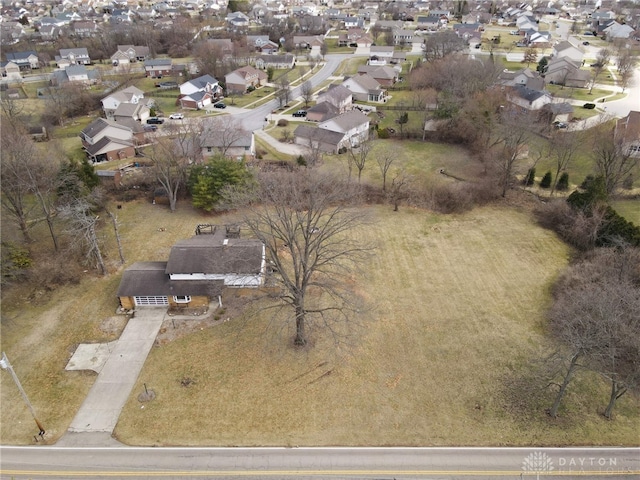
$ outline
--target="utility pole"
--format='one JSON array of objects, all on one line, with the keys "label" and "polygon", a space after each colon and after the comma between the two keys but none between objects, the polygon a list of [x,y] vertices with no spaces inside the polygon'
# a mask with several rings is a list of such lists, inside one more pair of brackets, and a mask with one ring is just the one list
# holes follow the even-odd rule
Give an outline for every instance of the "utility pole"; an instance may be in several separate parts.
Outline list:
[{"label": "utility pole", "polygon": [[5,353],[2,351],[2,357],[0,360],[0,367],[10,372],[14,381],[17,386],[19,391],[22,396],[34,419],[36,424],[39,429],[39,435],[41,436],[45,434],[45,430],[44,428],[37,418],[35,411],[28,398],[26,393],[23,388],[16,374]]}]

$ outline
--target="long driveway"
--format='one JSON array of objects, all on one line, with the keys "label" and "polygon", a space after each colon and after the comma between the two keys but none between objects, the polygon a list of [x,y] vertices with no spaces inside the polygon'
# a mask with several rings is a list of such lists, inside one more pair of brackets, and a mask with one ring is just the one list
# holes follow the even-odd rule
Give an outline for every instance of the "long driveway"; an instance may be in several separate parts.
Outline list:
[{"label": "long driveway", "polygon": [[[130,319],[84,401],[69,427],[67,432],[74,433],[105,433],[110,435],[114,430],[121,411],[130,395],[149,352],[153,345],[166,313],[166,307],[160,308],[137,309],[134,317]],[[57,444],[65,446],[65,436]]]}]

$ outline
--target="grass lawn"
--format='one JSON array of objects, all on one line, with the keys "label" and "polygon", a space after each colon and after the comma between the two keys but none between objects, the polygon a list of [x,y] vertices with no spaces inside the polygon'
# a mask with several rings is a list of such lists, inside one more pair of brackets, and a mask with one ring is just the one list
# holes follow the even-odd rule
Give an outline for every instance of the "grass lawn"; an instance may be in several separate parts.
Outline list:
[{"label": "grass lawn", "polygon": [[588,102],[592,102],[601,97],[609,96],[613,93],[609,90],[595,88],[594,87],[590,95],[588,88],[572,88],[555,85],[547,85],[546,89],[555,96],[559,98],[566,98]]},{"label": "grass lawn", "polygon": [[348,76],[356,74],[360,66],[366,65],[368,59],[365,57],[356,57],[347,59],[341,63],[332,76]]},{"label": "grass lawn", "polygon": [[612,202],[612,206],[618,213],[624,217],[629,221],[633,222],[636,226],[640,226],[640,201],[637,199],[623,199]]},{"label": "grass lawn", "polygon": [[[478,209],[463,216],[438,216],[425,211],[404,209],[395,214],[387,207],[369,208],[375,223],[353,234],[377,242],[376,255],[363,267],[367,276],[356,281],[354,291],[368,301],[369,308],[354,325],[349,344],[340,349],[318,336],[310,350],[295,351],[284,346],[288,340],[266,329],[269,318],[254,307],[245,316],[153,349],[116,428],[116,436],[127,444],[160,445],[579,445],[637,444],[638,401],[627,395],[621,399],[614,422],[606,421],[596,411],[607,403],[607,384],[586,375],[573,384],[559,421],[550,421],[544,411],[552,396],[541,397],[533,412],[525,415],[514,405],[523,399],[507,387],[510,379],[528,374],[528,366],[546,340],[542,337],[543,307],[548,304],[548,288],[571,254],[551,233],[534,226],[526,214],[498,207]],[[145,383],[156,392],[157,398],[142,409],[136,397]],[[188,377],[196,383],[184,388],[180,381]]]}]

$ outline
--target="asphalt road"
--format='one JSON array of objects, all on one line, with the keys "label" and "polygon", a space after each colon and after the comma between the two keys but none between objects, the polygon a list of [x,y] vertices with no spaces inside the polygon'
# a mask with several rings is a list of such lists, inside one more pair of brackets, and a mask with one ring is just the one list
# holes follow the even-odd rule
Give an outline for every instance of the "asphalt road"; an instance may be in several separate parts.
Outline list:
[{"label": "asphalt road", "polygon": [[638,478],[640,474],[640,449],[606,448],[535,449],[527,448],[255,448],[104,448],[2,447],[0,477],[8,479],[129,478],[217,478],[374,479],[442,479],[549,478],[553,477],[601,479],[622,478]]}]

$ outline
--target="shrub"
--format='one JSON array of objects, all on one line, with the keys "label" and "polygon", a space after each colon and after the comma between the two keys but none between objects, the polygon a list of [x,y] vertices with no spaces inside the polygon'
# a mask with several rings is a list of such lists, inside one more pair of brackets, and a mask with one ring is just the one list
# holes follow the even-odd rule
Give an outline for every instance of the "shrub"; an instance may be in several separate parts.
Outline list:
[{"label": "shrub", "polygon": [[381,139],[386,139],[390,138],[390,134],[388,130],[385,128],[378,130],[378,138]]},{"label": "shrub", "polygon": [[289,122],[287,119],[281,119],[277,121],[277,126],[281,127],[285,127],[288,126]]},{"label": "shrub", "polygon": [[535,167],[531,167],[528,171],[524,179],[523,180],[523,184],[527,186],[530,186],[534,184],[535,180],[535,174],[536,172]]},{"label": "shrub", "polygon": [[624,180],[622,184],[622,187],[627,190],[629,190],[633,189],[633,185],[634,181],[633,177],[630,173]]},{"label": "shrub", "polygon": [[303,155],[299,155],[296,160],[297,165],[300,166],[307,166],[307,162]]},{"label": "shrub", "polygon": [[569,176],[567,172],[563,172],[559,178],[557,184],[557,190],[561,191],[565,191],[568,190],[569,184]]},{"label": "shrub", "polygon": [[552,173],[549,171],[545,173],[545,174],[540,182],[540,187],[543,188],[550,188],[552,180]]},{"label": "shrub", "polygon": [[247,89],[247,93],[251,93],[251,92],[255,91],[255,87],[253,86],[249,86]]}]

